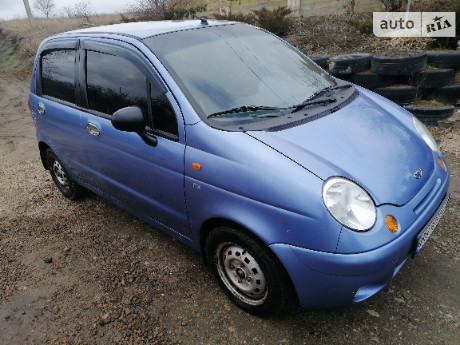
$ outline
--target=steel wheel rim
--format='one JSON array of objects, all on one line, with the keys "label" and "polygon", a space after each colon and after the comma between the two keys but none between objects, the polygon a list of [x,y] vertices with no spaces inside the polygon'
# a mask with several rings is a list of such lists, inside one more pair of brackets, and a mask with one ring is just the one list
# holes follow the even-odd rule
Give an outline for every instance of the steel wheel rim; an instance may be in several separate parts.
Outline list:
[{"label": "steel wheel rim", "polygon": [[216,264],[217,270],[222,281],[231,293],[241,301],[252,306],[257,306],[263,304],[268,297],[268,287],[265,276],[260,266],[254,257],[242,247],[232,243],[220,243],[216,250]]},{"label": "steel wheel rim", "polygon": [[59,161],[55,160],[54,161],[52,166],[53,172],[57,180],[61,185],[66,187],[68,185],[68,181],[66,173]]}]

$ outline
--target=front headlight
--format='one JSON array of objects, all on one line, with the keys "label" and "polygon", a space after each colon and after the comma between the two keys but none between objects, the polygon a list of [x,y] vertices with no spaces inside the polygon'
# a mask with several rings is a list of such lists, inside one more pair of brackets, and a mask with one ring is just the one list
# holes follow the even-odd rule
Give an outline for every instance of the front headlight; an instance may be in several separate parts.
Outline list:
[{"label": "front headlight", "polygon": [[327,209],[334,218],[341,224],[346,227],[356,231],[366,231],[374,226],[376,219],[376,209],[373,201],[367,192],[359,186],[353,182],[344,178],[338,177],[331,177],[323,184],[323,201]]},{"label": "front headlight", "polygon": [[431,149],[433,152],[440,153],[440,151],[433,137],[428,129],[417,117],[413,116],[413,122],[415,127],[419,134],[424,140]]}]

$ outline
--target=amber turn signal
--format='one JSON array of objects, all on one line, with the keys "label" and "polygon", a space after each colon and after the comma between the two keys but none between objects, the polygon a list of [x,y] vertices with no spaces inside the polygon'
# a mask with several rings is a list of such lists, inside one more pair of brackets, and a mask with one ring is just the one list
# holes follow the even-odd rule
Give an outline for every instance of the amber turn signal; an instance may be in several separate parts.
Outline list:
[{"label": "amber turn signal", "polygon": [[201,165],[198,163],[192,163],[192,167],[193,169],[198,171],[201,170]]},{"label": "amber turn signal", "polygon": [[438,156],[438,161],[440,165],[443,169],[444,170],[446,170],[446,168],[441,158],[439,157]]},{"label": "amber turn signal", "polygon": [[392,215],[387,215],[385,218],[385,223],[389,231],[393,233],[396,233],[398,229],[397,221],[396,221],[395,217],[391,216]]}]

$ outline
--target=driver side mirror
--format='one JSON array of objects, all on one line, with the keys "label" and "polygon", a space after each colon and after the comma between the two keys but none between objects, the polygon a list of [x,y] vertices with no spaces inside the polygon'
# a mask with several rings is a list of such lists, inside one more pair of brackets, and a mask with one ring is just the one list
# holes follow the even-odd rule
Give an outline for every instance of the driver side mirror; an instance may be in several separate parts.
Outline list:
[{"label": "driver side mirror", "polygon": [[146,125],[146,121],[144,117],[143,113],[140,107],[136,106],[131,106],[120,109],[114,113],[111,120],[113,127],[119,130],[129,132],[135,132],[140,133],[145,129]]}]

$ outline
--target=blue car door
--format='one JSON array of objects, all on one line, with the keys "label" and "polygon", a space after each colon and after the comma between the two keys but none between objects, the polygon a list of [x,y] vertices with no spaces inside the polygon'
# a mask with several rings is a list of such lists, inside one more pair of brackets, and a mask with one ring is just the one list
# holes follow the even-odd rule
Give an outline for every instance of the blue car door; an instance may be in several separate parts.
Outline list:
[{"label": "blue car door", "polygon": [[44,46],[40,56],[39,65],[36,70],[36,94],[31,93],[29,100],[36,124],[39,140],[45,142],[55,152],[71,174],[77,177],[81,177],[82,171],[81,160],[84,154],[84,147],[83,138],[85,130],[81,122],[80,112],[78,108],[78,95],[76,79],[76,64],[79,39],[66,39],[64,40],[52,40]]},{"label": "blue car door", "polygon": [[[152,67],[131,47],[124,48],[105,42],[85,40],[80,51],[80,74],[85,85],[82,91],[88,111],[83,114],[83,122],[86,127],[85,140],[86,155],[85,160],[85,181],[95,190],[130,211],[152,223],[166,227],[180,235],[188,236],[188,226],[184,195],[184,148],[183,121],[177,104],[160,81]],[[111,122],[111,118],[114,112],[127,106],[137,106],[141,108],[147,123],[144,134],[120,131],[114,128]]]}]

